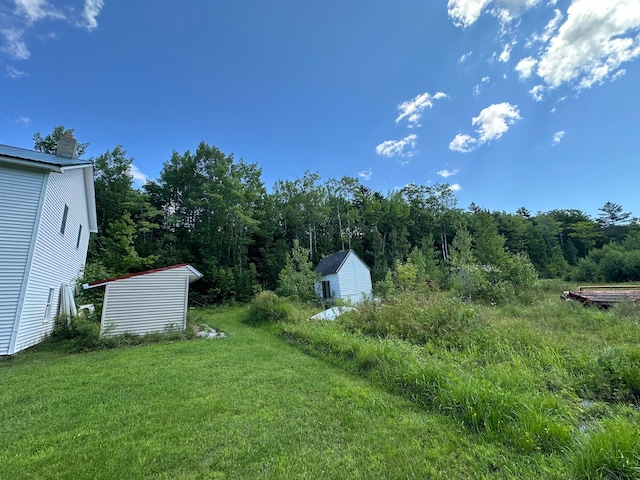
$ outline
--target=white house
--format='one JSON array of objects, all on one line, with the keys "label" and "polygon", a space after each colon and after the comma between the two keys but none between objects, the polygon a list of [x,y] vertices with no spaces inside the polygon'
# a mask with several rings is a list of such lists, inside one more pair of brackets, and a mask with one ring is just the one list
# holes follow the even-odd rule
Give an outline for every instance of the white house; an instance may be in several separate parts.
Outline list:
[{"label": "white house", "polygon": [[372,300],[372,286],[370,269],[356,254],[353,250],[346,250],[325,258],[320,261],[315,270],[321,276],[321,280],[314,285],[317,296],[326,301],[339,299],[355,303],[364,300]]},{"label": "white house", "polygon": [[189,284],[201,278],[202,274],[189,264],[180,264],[93,282],[83,285],[85,289],[105,286],[105,293],[101,319],[101,335],[116,335],[124,333],[143,334],[173,330],[184,330],[186,326]]},{"label": "white house", "polygon": [[37,343],[52,331],[59,306],[61,286],[73,284],[85,264],[90,232],[97,232],[97,224],[92,162],[72,159],[75,148],[75,140],[69,154],[59,149],[59,156],[4,145],[0,145],[0,355],[11,355]]}]

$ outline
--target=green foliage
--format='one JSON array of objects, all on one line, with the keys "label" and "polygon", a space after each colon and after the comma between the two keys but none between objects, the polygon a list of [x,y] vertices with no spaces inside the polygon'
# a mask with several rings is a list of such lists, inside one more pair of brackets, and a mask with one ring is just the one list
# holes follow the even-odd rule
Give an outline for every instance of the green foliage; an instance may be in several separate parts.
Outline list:
[{"label": "green foliage", "polygon": [[280,297],[273,292],[269,291],[263,291],[256,296],[250,304],[246,314],[245,323],[256,325],[260,324],[278,322],[292,322],[296,319],[295,307],[285,299]]},{"label": "green foliage", "polygon": [[586,434],[580,437],[580,441],[573,455],[573,478],[580,479],[626,479],[630,480],[640,478],[640,420],[640,415],[636,412],[628,412],[629,419],[619,416],[609,419],[604,419],[596,428],[588,430]]},{"label": "green foliage", "polygon": [[[44,137],[38,132],[35,133],[33,137],[34,143],[34,150],[50,154],[56,154],[59,139],[65,135],[74,135],[74,129],[71,128],[67,129],[61,125],[55,127],[52,133]],[[75,157],[78,158],[82,156],[89,144],[87,143],[78,143],[76,147]]]},{"label": "green foliage", "polygon": [[338,318],[337,322],[347,330],[381,338],[399,338],[417,344],[423,344],[433,341],[440,343],[454,344],[473,327],[475,312],[470,306],[454,299],[436,298],[428,302],[419,302],[407,295],[402,295],[391,305],[378,305],[373,302],[360,305],[357,312],[351,312]]},{"label": "green foliage", "polygon": [[315,271],[311,262],[308,261],[309,255],[309,250],[301,247],[296,239],[292,249],[287,256],[286,262],[284,268],[280,271],[279,278],[278,294],[288,297],[293,297],[297,301],[306,302],[316,299],[316,294],[314,288],[315,282],[319,281],[319,276]]}]

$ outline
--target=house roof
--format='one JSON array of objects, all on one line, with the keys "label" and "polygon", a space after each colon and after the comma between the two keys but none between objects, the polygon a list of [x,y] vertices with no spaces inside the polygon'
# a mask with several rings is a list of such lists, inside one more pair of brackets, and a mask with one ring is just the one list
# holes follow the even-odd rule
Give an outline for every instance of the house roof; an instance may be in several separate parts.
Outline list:
[{"label": "house roof", "polygon": [[78,168],[83,168],[87,209],[88,209],[89,231],[93,233],[97,233],[97,219],[95,193],[95,189],[93,175],[93,165],[91,161],[75,159],[70,159],[32,150],[0,144],[0,164],[8,164],[26,167],[36,168],[61,173],[66,170]]},{"label": "house roof", "polygon": [[171,266],[163,267],[145,271],[133,273],[115,277],[83,284],[83,288],[86,289],[100,287],[112,282],[139,276],[151,274],[168,270],[185,267],[191,272],[189,275],[190,283],[204,276],[199,271],[189,264],[184,263]]},{"label": "house roof", "polygon": [[344,263],[349,254],[352,254],[366,266],[366,265],[357,255],[353,250],[345,250],[332,255],[321,260],[316,267],[315,271],[322,276],[337,273],[340,269]]},{"label": "house roof", "polygon": [[0,144],[0,162],[12,163],[58,171],[66,168],[75,167],[84,167],[92,164],[91,161],[65,158],[41,152]]}]

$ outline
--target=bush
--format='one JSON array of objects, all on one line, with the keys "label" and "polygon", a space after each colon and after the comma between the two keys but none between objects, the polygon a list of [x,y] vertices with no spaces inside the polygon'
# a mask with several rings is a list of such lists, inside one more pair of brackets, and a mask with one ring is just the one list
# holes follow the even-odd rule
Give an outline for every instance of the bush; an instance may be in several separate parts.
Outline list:
[{"label": "bush", "polygon": [[420,302],[412,301],[410,296],[400,298],[394,305],[378,305],[374,302],[358,306],[358,312],[353,312],[339,317],[337,322],[349,331],[363,333],[367,335],[381,338],[394,337],[406,340],[415,344],[423,344],[436,339],[451,341],[470,328],[476,312],[470,307],[457,299],[439,299],[428,302]]},{"label": "bush", "polygon": [[245,323],[252,324],[260,324],[274,322],[292,322],[295,318],[295,307],[285,299],[280,297],[273,292],[269,291],[263,291],[254,298],[250,305],[245,319]]}]

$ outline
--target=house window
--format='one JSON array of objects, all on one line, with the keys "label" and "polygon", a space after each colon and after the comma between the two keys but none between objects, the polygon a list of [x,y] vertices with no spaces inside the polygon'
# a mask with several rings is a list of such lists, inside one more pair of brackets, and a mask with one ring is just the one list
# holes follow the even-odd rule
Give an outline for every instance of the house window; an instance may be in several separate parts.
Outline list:
[{"label": "house window", "polygon": [[79,248],[82,234],[82,225],[80,225],[78,231],[76,246],[76,248]]},{"label": "house window", "polygon": [[60,231],[61,234],[64,235],[66,228],[67,219],[68,215],[69,207],[66,205],[65,204],[63,215]]},{"label": "house window", "polygon": [[325,300],[330,299],[332,298],[331,291],[330,282],[328,281],[322,281],[322,287],[323,299]]},{"label": "house window", "polygon": [[44,315],[43,322],[48,322],[50,319],[52,306],[54,295],[55,292],[53,288],[50,288],[49,291],[47,302]]}]

